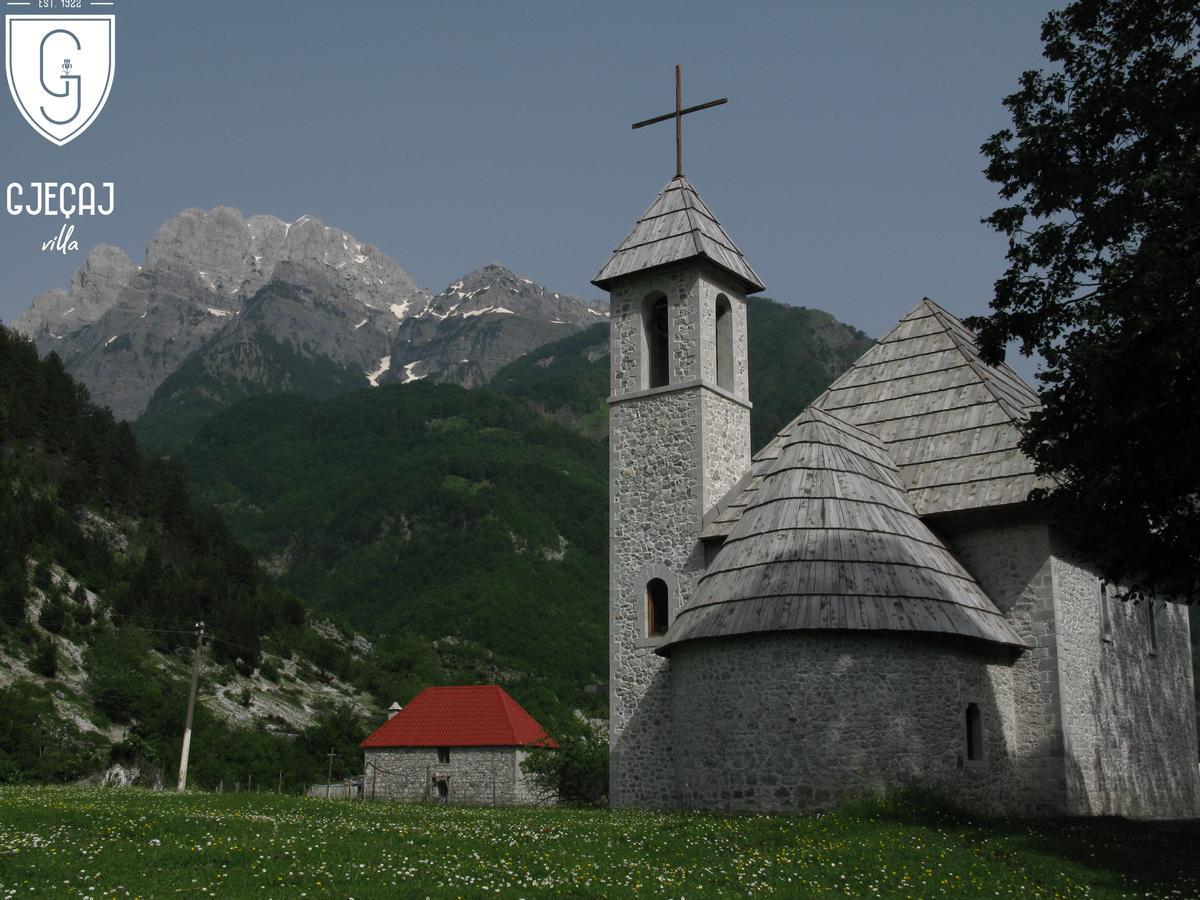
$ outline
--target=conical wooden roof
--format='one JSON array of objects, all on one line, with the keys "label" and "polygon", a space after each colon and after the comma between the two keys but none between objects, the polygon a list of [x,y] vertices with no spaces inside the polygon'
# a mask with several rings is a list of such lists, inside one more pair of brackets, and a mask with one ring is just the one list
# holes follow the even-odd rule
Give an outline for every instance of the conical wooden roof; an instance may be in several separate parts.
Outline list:
[{"label": "conical wooden roof", "polygon": [[744,285],[746,294],[762,291],[764,287],[738,248],[685,176],[680,175],[668,182],[650,207],[637,222],[634,228],[619,245],[592,281],[596,286],[607,290],[613,282],[625,276],[696,258],[705,259],[734,276]]},{"label": "conical wooden roof", "polygon": [[941,633],[1019,647],[1025,645],[984,592],[914,510],[895,464],[878,438],[811,406],[778,438],[773,461],[763,461],[758,481],[741,515],[699,584],[694,602],[681,611],[669,629],[660,652],[681,641],[772,631],[805,630],[858,630]]}]

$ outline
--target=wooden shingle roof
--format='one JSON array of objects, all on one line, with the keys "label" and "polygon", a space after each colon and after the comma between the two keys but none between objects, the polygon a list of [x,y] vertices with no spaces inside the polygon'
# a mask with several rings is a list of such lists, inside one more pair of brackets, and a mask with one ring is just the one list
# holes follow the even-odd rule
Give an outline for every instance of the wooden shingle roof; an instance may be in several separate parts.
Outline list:
[{"label": "wooden shingle roof", "polygon": [[760,460],[761,469],[736,523],[700,582],[694,601],[676,616],[658,652],[682,641],[772,631],[825,629],[941,633],[1019,647],[1025,644],[966,570],[916,514],[897,467],[878,438],[812,406],[774,441],[773,458]]},{"label": "wooden shingle roof", "polygon": [[[981,361],[972,334],[960,320],[925,298],[892,331],[869,350],[811,404],[877,436],[896,465],[915,511],[924,515],[1024,503],[1031,489],[1049,483],[1035,475],[1033,462],[1018,449],[1025,420],[1040,405],[1036,394],[1009,366],[990,367]],[[729,535],[761,483],[761,473],[778,456],[780,443],[794,422],[753,457],[750,482],[718,505],[718,511],[701,534],[706,539]]]},{"label": "wooden shingle roof", "polygon": [[668,183],[591,282],[602,289],[608,289],[613,282],[624,276],[696,258],[706,259],[737,278],[745,286],[746,294],[761,291],[765,288],[738,248],[685,176],[677,176]]},{"label": "wooden shingle roof", "polygon": [[1039,405],[1038,397],[1009,366],[990,367],[979,358],[973,334],[955,317],[925,298],[887,335],[855,362],[812,404],[874,434],[886,445],[889,456],[896,462],[915,509],[921,515],[1022,503],[1032,488],[1045,484],[1034,473],[1034,464],[1019,448],[1024,422]]}]

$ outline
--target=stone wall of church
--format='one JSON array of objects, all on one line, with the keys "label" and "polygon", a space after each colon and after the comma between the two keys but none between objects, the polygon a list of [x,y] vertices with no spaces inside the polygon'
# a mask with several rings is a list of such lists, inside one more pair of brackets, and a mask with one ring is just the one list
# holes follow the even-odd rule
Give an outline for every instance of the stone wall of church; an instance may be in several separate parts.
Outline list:
[{"label": "stone wall of church", "polygon": [[[534,802],[535,793],[519,764],[524,752],[511,747],[450,748],[450,762],[438,763],[438,747],[423,748],[374,748],[364,751],[364,796],[369,799],[484,805],[508,805]],[[437,779],[446,779],[448,798],[440,799],[436,784]]]},{"label": "stone wall of church", "polygon": [[662,578],[669,587],[669,619],[691,599],[704,558],[697,538],[700,519],[700,468],[699,388],[641,398],[612,405],[610,419],[610,802],[615,806],[671,806],[672,795],[669,767],[662,762],[670,753],[668,661],[653,652],[659,641],[648,636],[646,584],[651,578]]},{"label": "stone wall of church", "polygon": [[[801,631],[689,642],[674,647],[671,660],[674,779],[679,807],[737,811],[807,812],[831,807],[857,794],[910,787],[931,789],[976,809],[999,813],[1022,809],[1036,801],[1019,772],[1010,651],[951,638],[910,634]],[[966,709],[973,702],[982,714],[983,760],[967,760]]]},{"label": "stone wall of church", "polygon": [[701,510],[706,513],[725,496],[749,470],[750,450],[750,421],[749,410],[722,395],[706,390],[701,395],[703,446],[703,461]]},{"label": "stone wall of church", "polygon": [[643,300],[652,295],[662,293],[669,303],[670,360],[670,384],[679,384],[699,379],[699,365],[696,351],[699,340],[700,323],[698,318],[697,275],[694,270],[680,269],[644,278],[618,286],[611,292],[610,307],[611,392],[614,397],[643,391],[643,355],[645,351],[641,310]]},{"label": "stone wall of church", "polygon": [[[668,586],[669,620],[689,603],[705,561],[698,537],[705,509],[714,504],[749,470],[749,407],[715,388],[715,301],[721,291],[729,296],[734,316],[735,393],[744,398],[746,387],[744,300],[699,266],[685,266],[624,282],[611,292],[612,401],[610,418],[610,802],[615,806],[670,807],[673,803],[673,784],[669,764],[671,740],[669,662],[653,652],[661,639],[649,636],[646,587],[651,578],[661,578]],[[641,310],[643,299],[660,293],[669,299],[670,385],[648,391],[644,386],[643,355],[646,351]]]},{"label": "stone wall of church", "polygon": [[1012,672],[1016,737],[1015,755],[1022,760],[1022,780],[1028,788],[1029,805],[1016,809],[1020,814],[1041,815],[1066,813],[1067,807],[1064,755],[1053,595],[1053,575],[1049,531],[1044,524],[1013,519],[1001,522],[992,517],[973,517],[942,533],[957,556],[1029,646],[1016,660]]},{"label": "stone wall of church", "polygon": [[1200,791],[1189,640],[1185,610],[1159,605],[1157,614],[1158,652],[1150,655],[1146,607],[1110,602],[1111,641],[1104,641],[1098,577],[1088,569],[1069,560],[1051,528],[1038,522],[975,517],[942,528],[955,553],[1031,647],[1013,664],[1013,679],[1018,758],[1022,760],[1022,778],[1038,801],[1021,813],[1116,814],[1146,817],[1170,817],[1200,814]]},{"label": "stone wall of church", "polygon": [[1117,600],[1115,588],[1107,601],[1107,629],[1101,603],[1100,580],[1094,572],[1073,561],[1056,547],[1053,563],[1063,717],[1066,740],[1066,768],[1069,808],[1071,813],[1176,818],[1200,815],[1200,770],[1198,766],[1190,642],[1186,608],[1161,601],[1134,603]]},{"label": "stone wall of church", "polygon": [[746,312],[746,301],[732,280],[715,271],[707,271],[699,277],[698,288],[700,307],[701,362],[700,371],[701,379],[710,384],[717,384],[716,318],[715,314],[717,299],[722,293],[730,300],[733,317],[733,353],[734,369],[733,392],[737,397],[747,398],[749,394],[748,346]]}]

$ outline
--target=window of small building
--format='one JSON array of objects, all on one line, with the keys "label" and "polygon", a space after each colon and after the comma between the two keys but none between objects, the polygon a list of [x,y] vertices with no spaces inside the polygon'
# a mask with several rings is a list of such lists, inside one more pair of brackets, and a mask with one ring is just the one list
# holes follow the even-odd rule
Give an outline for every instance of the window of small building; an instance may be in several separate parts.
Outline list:
[{"label": "window of small building", "polygon": [[449,763],[450,759],[450,751],[448,747],[440,747],[437,749],[438,763]]},{"label": "window of small building", "polygon": [[966,761],[971,762],[979,762],[983,760],[983,738],[982,715],[976,703],[969,703],[966,708],[965,717]]},{"label": "window of small building", "polygon": [[642,313],[643,325],[643,347],[645,356],[643,367],[644,388],[653,388],[666,386],[669,382],[669,305],[666,297],[661,294],[652,294],[644,300]]},{"label": "window of small building", "polygon": [[1150,597],[1145,602],[1147,621],[1147,647],[1149,655],[1153,656],[1158,654],[1157,622],[1156,605],[1154,598]]},{"label": "window of small building", "polygon": [[659,578],[653,578],[646,584],[647,602],[647,632],[649,637],[659,637],[665,634],[668,628],[668,589],[665,581]]},{"label": "window of small building", "polygon": [[729,391],[734,391],[734,364],[733,317],[731,303],[723,293],[717,296],[715,308],[716,352],[716,374],[718,386]]},{"label": "window of small building", "polygon": [[1107,584],[1101,583],[1099,587],[1100,622],[1101,639],[1106,642],[1111,642],[1113,639],[1113,631],[1110,602],[1107,589]]}]

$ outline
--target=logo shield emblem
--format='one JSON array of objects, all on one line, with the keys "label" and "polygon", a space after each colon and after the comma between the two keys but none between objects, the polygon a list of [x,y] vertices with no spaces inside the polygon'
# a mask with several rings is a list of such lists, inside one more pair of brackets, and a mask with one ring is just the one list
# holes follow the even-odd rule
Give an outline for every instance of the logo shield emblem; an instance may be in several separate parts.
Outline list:
[{"label": "logo shield emblem", "polygon": [[58,146],[63,146],[83,133],[98,116],[109,96],[115,72],[115,15],[94,15],[67,17],[7,15],[5,19],[7,80],[16,105],[27,122],[40,134]]}]

